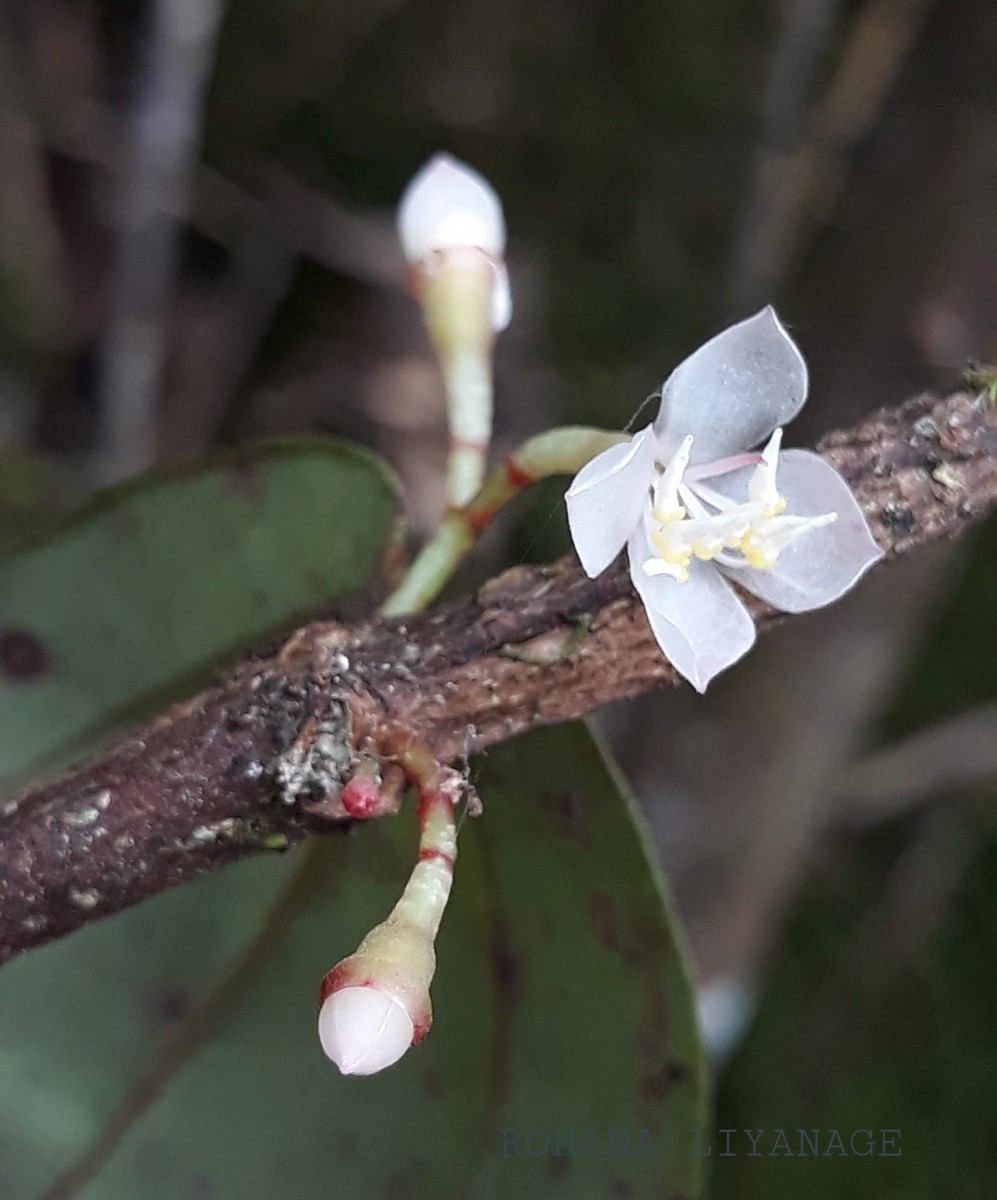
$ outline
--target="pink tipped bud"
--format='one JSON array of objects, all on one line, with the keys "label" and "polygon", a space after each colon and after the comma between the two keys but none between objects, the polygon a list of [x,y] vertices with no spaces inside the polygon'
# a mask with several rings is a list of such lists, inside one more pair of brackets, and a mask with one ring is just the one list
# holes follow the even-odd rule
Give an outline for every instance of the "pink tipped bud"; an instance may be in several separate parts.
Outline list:
[{"label": "pink tipped bud", "polygon": [[404,1007],[393,997],[373,986],[348,986],[330,993],[321,1006],[318,1022],[318,1031],[323,1050],[344,1075],[371,1075],[391,1066],[401,1058],[414,1041],[414,1024]]},{"label": "pink tipped bud", "polygon": [[364,819],[381,814],[385,807],[381,792],[376,780],[368,774],[357,773],[344,786],[340,796],[341,803],[348,814],[355,819]]},{"label": "pink tipped bud", "polygon": [[337,964],[324,978],[320,987],[318,1032],[324,1052],[344,1074],[373,1074],[391,1065],[427,1034],[433,1022],[429,986],[436,965],[431,935],[419,927],[392,916],[369,932],[355,953]]},{"label": "pink tipped bud", "polygon": [[[416,779],[420,794],[419,811],[420,832],[419,857],[402,894],[389,916],[366,935],[355,952],[335,965],[320,982],[318,1031],[323,1050],[344,1074],[370,1075],[392,1065],[413,1045],[426,1036],[432,1024],[431,984],[436,967],[435,939],[451,887],[456,850],[453,792],[461,779],[455,770],[441,766],[427,750],[406,743],[402,752],[408,774]],[[361,763],[352,782],[370,775]]]},{"label": "pink tipped bud", "polygon": [[459,249],[478,249],[497,261],[501,259],[505,248],[505,228],[500,200],[491,185],[478,173],[449,155],[440,153],[426,163],[407,186],[399,205],[398,228],[403,251],[410,264],[418,264],[435,252]]}]

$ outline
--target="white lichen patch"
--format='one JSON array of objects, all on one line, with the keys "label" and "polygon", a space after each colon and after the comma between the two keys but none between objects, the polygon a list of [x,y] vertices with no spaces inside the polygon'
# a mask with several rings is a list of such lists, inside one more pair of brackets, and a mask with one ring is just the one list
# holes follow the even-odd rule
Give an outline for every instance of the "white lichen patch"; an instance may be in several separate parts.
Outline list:
[{"label": "white lichen patch", "polygon": [[85,828],[96,823],[100,816],[100,810],[95,807],[87,806],[76,810],[66,810],[62,815],[61,819],[64,824],[77,828]]},{"label": "white lichen patch", "polygon": [[69,888],[68,895],[71,902],[84,909],[91,910],[98,906],[100,901],[100,897],[98,892],[92,889],[78,890],[74,888]]},{"label": "white lichen patch", "polygon": [[337,796],[351,768],[352,751],[349,742],[349,723],[347,705],[337,697],[330,702],[330,711],[315,732],[301,735],[274,763],[274,778],[279,789],[281,802],[289,806],[294,805],[301,796],[316,795],[325,798]]},{"label": "white lichen patch", "polygon": [[194,849],[212,844],[220,840],[229,840],[235,837],[242,827],[242,823],[238,818],[228,817],[209,824],[200,824],[194,827],[184,843],[186,849]]},{"label": "white lichen patch", "polygon": [[943,464],[935,468],[932,473],[932,477],[936,482],[949,489],[955,491],[960,491],[965,490],[964,485],[962,480],[948,464]]},{"label": "white lichen patch", "polygon": [[187,843],[192,846],[199,846],[209,844],[217,840],[217,835],[215,831],[206,825],[198,825],[192,830]]}]

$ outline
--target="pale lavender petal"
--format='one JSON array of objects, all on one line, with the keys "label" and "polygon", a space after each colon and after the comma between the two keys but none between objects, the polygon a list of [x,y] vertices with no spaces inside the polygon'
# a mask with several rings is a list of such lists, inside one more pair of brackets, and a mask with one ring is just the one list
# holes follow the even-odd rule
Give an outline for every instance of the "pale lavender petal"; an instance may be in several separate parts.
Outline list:
[{"label": "pale lavender petal", "polygon": [[[850,589],[883,554],[872,537],[858,503],[844,479],[818,455],[804,450],[789,450],[778,456],[777,489],[787,500],[787,515],[816,516],[830,512],[838,514],[836,522],[808,533],[782,551],[776,566],[768,571],[731,569],[729,577],[774,607],[787,612],[802,612],[828,605]],[[746,492],[750,469],[716,482],[716,489],[732,498]]]},{"label": "pale lavender petal", "polygon": [[653,482],[657,446],[652,427],[648,426],[628,441],[611,447],[595,457],[578,472],[565,496],[570,531],[576,551],[587,574],[593,578],[602,572],[615,558],[640,520]]},{"label": "pale lavender petal", "polygon": [[663,386],[661,406],[654,427],[667,458],[688,433],[695,437],[691,460],[692,464],[716,460],[756,446],[795,417],[805,402],[808,384],[807,366],[800,352],[780,322],[771,305],[712,338],[678,366]]},{"label": "pale lavender petal", "polygon": [[748,612],[713,564],[693,560],[690,564],[688,581],[681,583],[667,576],[647,576],[641,567],[653,554],[642,521],[628,543],[631,577],[646,611],[652,631],[666,658],[698,691],[703,692],[713,677],[740,659],[754,645],[755,626]]}]

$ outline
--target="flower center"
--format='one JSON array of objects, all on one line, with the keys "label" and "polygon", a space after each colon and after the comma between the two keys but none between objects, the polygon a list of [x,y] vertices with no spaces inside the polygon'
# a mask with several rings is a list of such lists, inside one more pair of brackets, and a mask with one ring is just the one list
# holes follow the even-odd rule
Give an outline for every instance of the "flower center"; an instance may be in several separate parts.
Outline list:
[{"label": "flower center", "polygon": [[[667,575],[679,582],[687,582],[692,558],[704,561],[716,559],[726,567],[770,570],[777,564],[780,553],[800,537],[835,521],[838,514],[832,512],[813,517],[784,515],[788,500],[778,492],[776,477],[782,430],[777,428],[761,455],[748,454],[713,465],[722,469],[710,471],[710,465],[695,468],[695,480],[685,480],[694,438],[687,436],[675,454],[662,469],[653,489],[649,510],[645,515],[648,537],[656,556],[641,564],[646,575]],[[705,480],[749,464],[755,465],[748,483],[748,500],[741,502],[733,501],[706,485]]]}]

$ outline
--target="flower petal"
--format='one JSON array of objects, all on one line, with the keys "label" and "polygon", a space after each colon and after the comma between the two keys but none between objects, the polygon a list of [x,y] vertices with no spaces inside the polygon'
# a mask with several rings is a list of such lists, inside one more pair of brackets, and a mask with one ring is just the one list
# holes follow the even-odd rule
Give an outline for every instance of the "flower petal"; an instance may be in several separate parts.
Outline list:
[{"label": "flower petal", "polygon": [[698,691],[703,692],[713,677],[740,659],[755,642],[755,626],[748,612],[713,564],[693,560],[689,565],[689,576],[686,582],[680,583],[666,575],[647,576],[640,565],[654,555],[642,522],[629,541],[631,579],[645,607],[652,631],[663,652],[672,664]]},{"label": "flower petal", "polygon": [[[770,571],[729,570],[729,577],[774,607],[787,612],[802,612],[828,605],[850,589],[882,555],[869,530],[860,507],[845,480],[819,456],[806,450],[789,450],[779,455],[777,474],[778,491],[788,500],[787,513],[793,516],[815,516],[832,511],[838,515],[835,522],[801,537],[782,552],[775,566]],[[733,498],[746,491],[751,470],[746,470],[710,483],[723,494]]]},{"label": "flower petal", "polygon": [[658,446],[649,425],[628,441],[611,447],[595,457],[579,471],[566,494],[569,527],[576,551],[587,574],[593,578],[602,572],[615,558],[640,520],[649,498],[649,491],[654,478],[654,467]]},{"label": "flower petal", "polygon": [[755,447],[796,415],[806,400],[808,383],[807,364],[770,305],[751,318],[734,325],[708,341],[675,369],[663,386],[661,405],[654,426],[667,459],[689,433],[695,438],[691,461],[699,464]]}]

